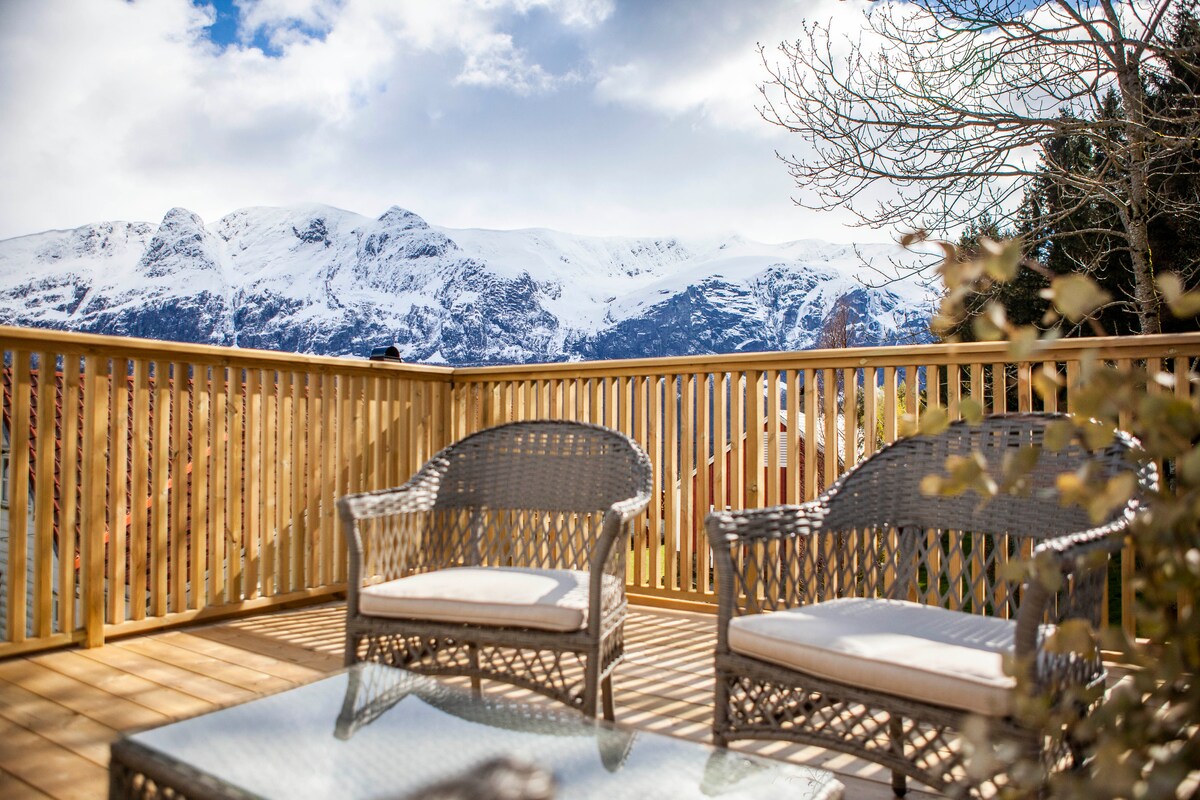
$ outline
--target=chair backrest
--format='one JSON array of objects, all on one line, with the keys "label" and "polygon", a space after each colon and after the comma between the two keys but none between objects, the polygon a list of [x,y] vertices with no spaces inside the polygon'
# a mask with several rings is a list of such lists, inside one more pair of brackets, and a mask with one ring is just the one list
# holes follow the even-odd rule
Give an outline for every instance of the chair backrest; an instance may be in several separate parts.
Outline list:
[{"label": "chair backrest", "polygon": [[441,473],[436,508],[532,509],[581,513],[602,510],[621,500],[651,492],[651,474],[649,460],[634,441],[618,431],[601,426],[571,421],[533,421],[508,423],[480,431],[445,448],[432,459],[429,466]]},{"label": "chair backrest", "polygon": [[[1043,412],[989,416],[979,423],[955,422],[937,435],[914,435],[888,445],[843,476],[822,498],[827,510],[824,528],[835,530],[873,527],[970,530],[981,533],[1017,533],[1039,539],[1095,527],[1086,510],[1077,505],[1062,505],[1056,483],[1058,476],[1091,464],[1097,485],[1120,472],[1138,468],[1127,454],[1138,445],[1132,437],[1118,431],[1110,445],[1092,452],[1076,441],[1056,451],[1044,447],[1048,425],[1067,416]],[[1018,494],[1002,494],[986,501],[973,490],[952,496],[926,496],[920,489],[926,475],[944,475],[948,456],[983,455],[990,475],[999,480],[1004,460],[1029,447],[1040,448],[1038,459]],[[1110,519],[1126,513],[1127,508],[1116,509]]]},{"label": "chair backrest", "polygon": [[[1154,487],[1154,464],[1139,465],[1129,454],[1138,447],[1136,440],[1119,430],[1109,445],[1093,452],[1076,441],[1056,451],[1044,447],[1048,426],[1066,415],[1026,413],[988,417],[979,423],[955,422],[940,434],[910,436],[884,448],[844,476],[817,501],[825,506],[822,530],[856,532],[845,537],[828,559],[815,552],[807,556],[818,560],[819,588],[830,595],[877,596],[917,600],[971,613],[1015,615],[1020,603],[1019,585],[1007,582],[1000,567],[1007,561],[1027,557],[1042,539],[1097,528],[1082,506],[1062,504],[1056,483],[1058,476],[1091,465],[1091,481],[1098,486],[1122,471],[1137,470],[1143,489]],[[1002,494],[986,500],[974,490],[951,496],[927,496],[920,489],[926,475],[945,475],[947,457],[983,455],[989,475],[999,481],[1005,459],[1031,446],[1041,451],[1018,494]],[[1064,610],[1081,596],[1094,594],[1104,578],[1100,568],[1079,574],[1057,602]],[[1137,496],[1099,524],[1129,518],[1140,502]]]},{"label": "chair backrest", "polygon": [[[423,570],[458,564],[575,569],[588,569],[592,550],[602,532],[603,512],[617,502],[651,494],[651,466],[648,458],[633,440],[618,431],[591,424],[566,421],[513,422],[477,432],[442,450],[421,471],[438,484],[435,503],[424,526]],[[613,552],[624,555],[625,546],[618,546]]]}]

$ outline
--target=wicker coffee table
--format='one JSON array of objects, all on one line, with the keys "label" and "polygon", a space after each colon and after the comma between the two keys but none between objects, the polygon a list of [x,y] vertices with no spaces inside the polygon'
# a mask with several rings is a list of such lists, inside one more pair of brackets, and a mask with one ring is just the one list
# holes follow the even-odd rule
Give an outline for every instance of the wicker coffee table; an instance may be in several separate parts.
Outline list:
[{"label": "wicker coffee table", "polygon": [[553,775],[553,797],[560,798],[778,798],[839,800],[844,788],[829,772],[723,750],[591,719],[557,706],[521,704],[472,694],[408,672],[376,664],[361,664],[346,671],[302,687],[124,737],[112,746],[110,798],[346,798],[418,798],[430,787],[442,785],[497,759]]}]

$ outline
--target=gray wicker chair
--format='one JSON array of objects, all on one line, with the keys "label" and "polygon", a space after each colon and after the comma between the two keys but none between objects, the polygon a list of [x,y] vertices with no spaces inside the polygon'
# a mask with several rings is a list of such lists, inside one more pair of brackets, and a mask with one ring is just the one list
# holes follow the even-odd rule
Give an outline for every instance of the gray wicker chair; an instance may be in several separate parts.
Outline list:
[{"label": "gray wicker chair", "polygon": [[[1015,680],[1005,673],[1004,661],[1030,666],[1036,684],[1062,703],[1078,702],[1076,689],[1096,686],[1106,678],[1101,660],[1046,650],[1046,625],[1079,616],[1099,624],[1108,554],[1119,548],[1139,501],[1136,497],[1097,527],[1080,507],[1060,505],[1055,476],[1090,464],[1098,481],[1124,470],[1136,470],[1143,490],[1156,486],[1154,465],[1134,463],[1129,454],[1137,442],[1122,432],[1108,448],[1092,453],[1075,443],[1060,451],[1042,450],[1022,496],[999,496],[984,504],[974,491],[951,497],[924,497],[918,485],[926,474],[944,474],[947,456],[982,452],[991,470],[1022,448],[1041,446],[1052,414],[1017,414],[989,417],[980,424],[954,423],[941,434],[913,436],[886,447],[847,473],[821,497],[807,504],[711,514],[706,522],[717,565],[719,605],[714,738],[718,744],[749,738],[793,741],[851,753],[891,768],[895,794],[904,794],[907,776],[953,795],[973,794],[981,784],[1006,782],[1002,774],[969,775],[959,736],[968,715],[985,717],[993,734],[1039,755],[1053,769],[1079,756],[1069,742],[1047,747],[1051,740],[1020,726],[1014,718]],[[1063,589],[1053,593],[1036,580],[1019,587],[1001,578],[1004,562],[1034,554],[1052,559],[1064,576]]]},{"label": "gray wicker chair", "polygon": [[623,656],[623,625],[626,612],[625,566],[632,524],[650,502],[652,469],[645,454],[627,435],[599,426],[560,420],[505,424],[473,434],[436,454],[411,480],[399,488],[342,497],[338,505],[350,553],[345,662],[375,661],[427,674],[468,675],[477,689],[484,677],[532,689],[595,717],[601,687],[604,716],[613,719],[612,672]]}]

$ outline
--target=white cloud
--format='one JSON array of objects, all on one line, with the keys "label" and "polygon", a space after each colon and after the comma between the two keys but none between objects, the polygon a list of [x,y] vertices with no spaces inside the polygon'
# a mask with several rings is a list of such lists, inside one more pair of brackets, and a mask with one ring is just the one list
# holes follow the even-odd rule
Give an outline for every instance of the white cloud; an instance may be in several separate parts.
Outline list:
[{"label": "white cloud", "polygon": [[750,4],[722,2],[718,0],[688,0],[670,5],[673,25],[654,26],[653,35],[667,37],[652,45],[639,36],[626,42],[609,42],[598,69],[597,95],[606,100],[672,115],[693,115],[708,124],[767,137],[779,133],[762,121],[755,109],[762,102],[758,87],[766,77],[758,50],[760,44],[770,49],[782,40],[799,36],[802,20],[835,20],[835,24],[855,28],[860,25],[866,0],[822,0],[800,3],[783,0],[764,0]]},{"label": "white cloud", "polygon": [[[754,128],[766,125],[733,101],[760,80],[752,47],[757,5],[705,19],[708,6],[682,19],[676,7],[593,0],[342,0],[243,0],[244,38],[221,50],[205,37],[211,14],[185,0],[125,3],[88,0],[0,0],[0,171],[7,187],[0,195],[0,237],[112,219],[158,220],[171,206],[184,205],[209,220],[242,206],[318,201],[374,215],[396,202],[440,224],[462,227],[554,227],[584,233],[676,234],[733,229],[768,241],[831,234],[829,221],[812,221],[790,206],[790,181]],[[272,39],[274,58],[251,46],[256,30]]]}]

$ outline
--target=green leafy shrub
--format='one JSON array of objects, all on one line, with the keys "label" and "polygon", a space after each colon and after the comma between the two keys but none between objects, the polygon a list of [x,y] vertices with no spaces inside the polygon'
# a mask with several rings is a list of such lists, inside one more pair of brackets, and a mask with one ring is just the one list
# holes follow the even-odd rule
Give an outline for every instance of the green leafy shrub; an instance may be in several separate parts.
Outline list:
[{"label": "green leafy shrub", "polygon": [[[975,746],[976,765],[983,770],[1002,764],[1014,781],[1002,793],[1007,797],[1046,796],[1068,798],[1169,798],[1200,795],[1200,691],[1195,680],[1200,668],[1200,620],[1193,601],[1200,596],[1200,392],[1193,362],[1177,373],[1137,364],[1121,366],[1105,360],[1102,349],[1081,366],[1078,385],[1071,387],[1072,415],[1050,437],[1048,448],[1077,437],[1095,448],[1111,441],[1113,428],[1122,427],[1141,439],[1146,457],[1159,463],[1160,486],[1129,530],[1135,565],[1136,638],[1116,624],[1096,631],[1085,623],[1059,629],[1056,647],[1086,653],[1100,646],[1128,668],[1128,676],[1103,696],[1078,698],[1096,704],[1086,716],[1064,717],[1060,707],[1032,695],[1019,709],[1027,723],[1040,725],[1050,734],[1071,736],[1090,757],[1083,769],[1048,774],[1040,764],[991,744],[982,724],[967,731]],[[933,329],[949,332],[968,324],[978,340],[1008,340],[1011,359],[1035,361],[1043,344],[1058,337],[1062,325],[1086,324],[1110,298],[1088,275],[1047,275],[1048,287],[1042,292],[1050,307],[1039,327],[1010,324],[1005,307],[993,299],[980,304],[981,295],[1000,296],[995,286],[1016,280],[1023,270],[1043,271],[1039,265],[1024,258],[1020,240],[1001,243],[984,240],[978,252],[967,257],[949,243],[938,243],[946,254],[939,271],[947,289]],[[928,476],[923,489],[933,494],[972,490],[986,496],[1015,489],[1030,465],[1014,458],[997,481],[975,459],[957,458],[942,475]],[[1100,484],[1084,474],[1061,475],[1058,484],[1063,501],[1083,505],[1098,521],[1137,491],[1132,465],[1129,473]],[[1160,276],[1157,288],[1170,311],[1180,318],[1200,313],[1200,291],[1185,292],[1178,276]],[[1036,373],[1033,388],[1044,397],[1059,390],[1057,375]],[[1054,587],[1058,572],[1028,562],[1019,568]],[[924,415],[919,429],[932,432],[947,423],[944,412]],[[964,408],[964,417],[982,413],[981,409]],[[1013,666],[1020,685],[1023,673]]]}]

